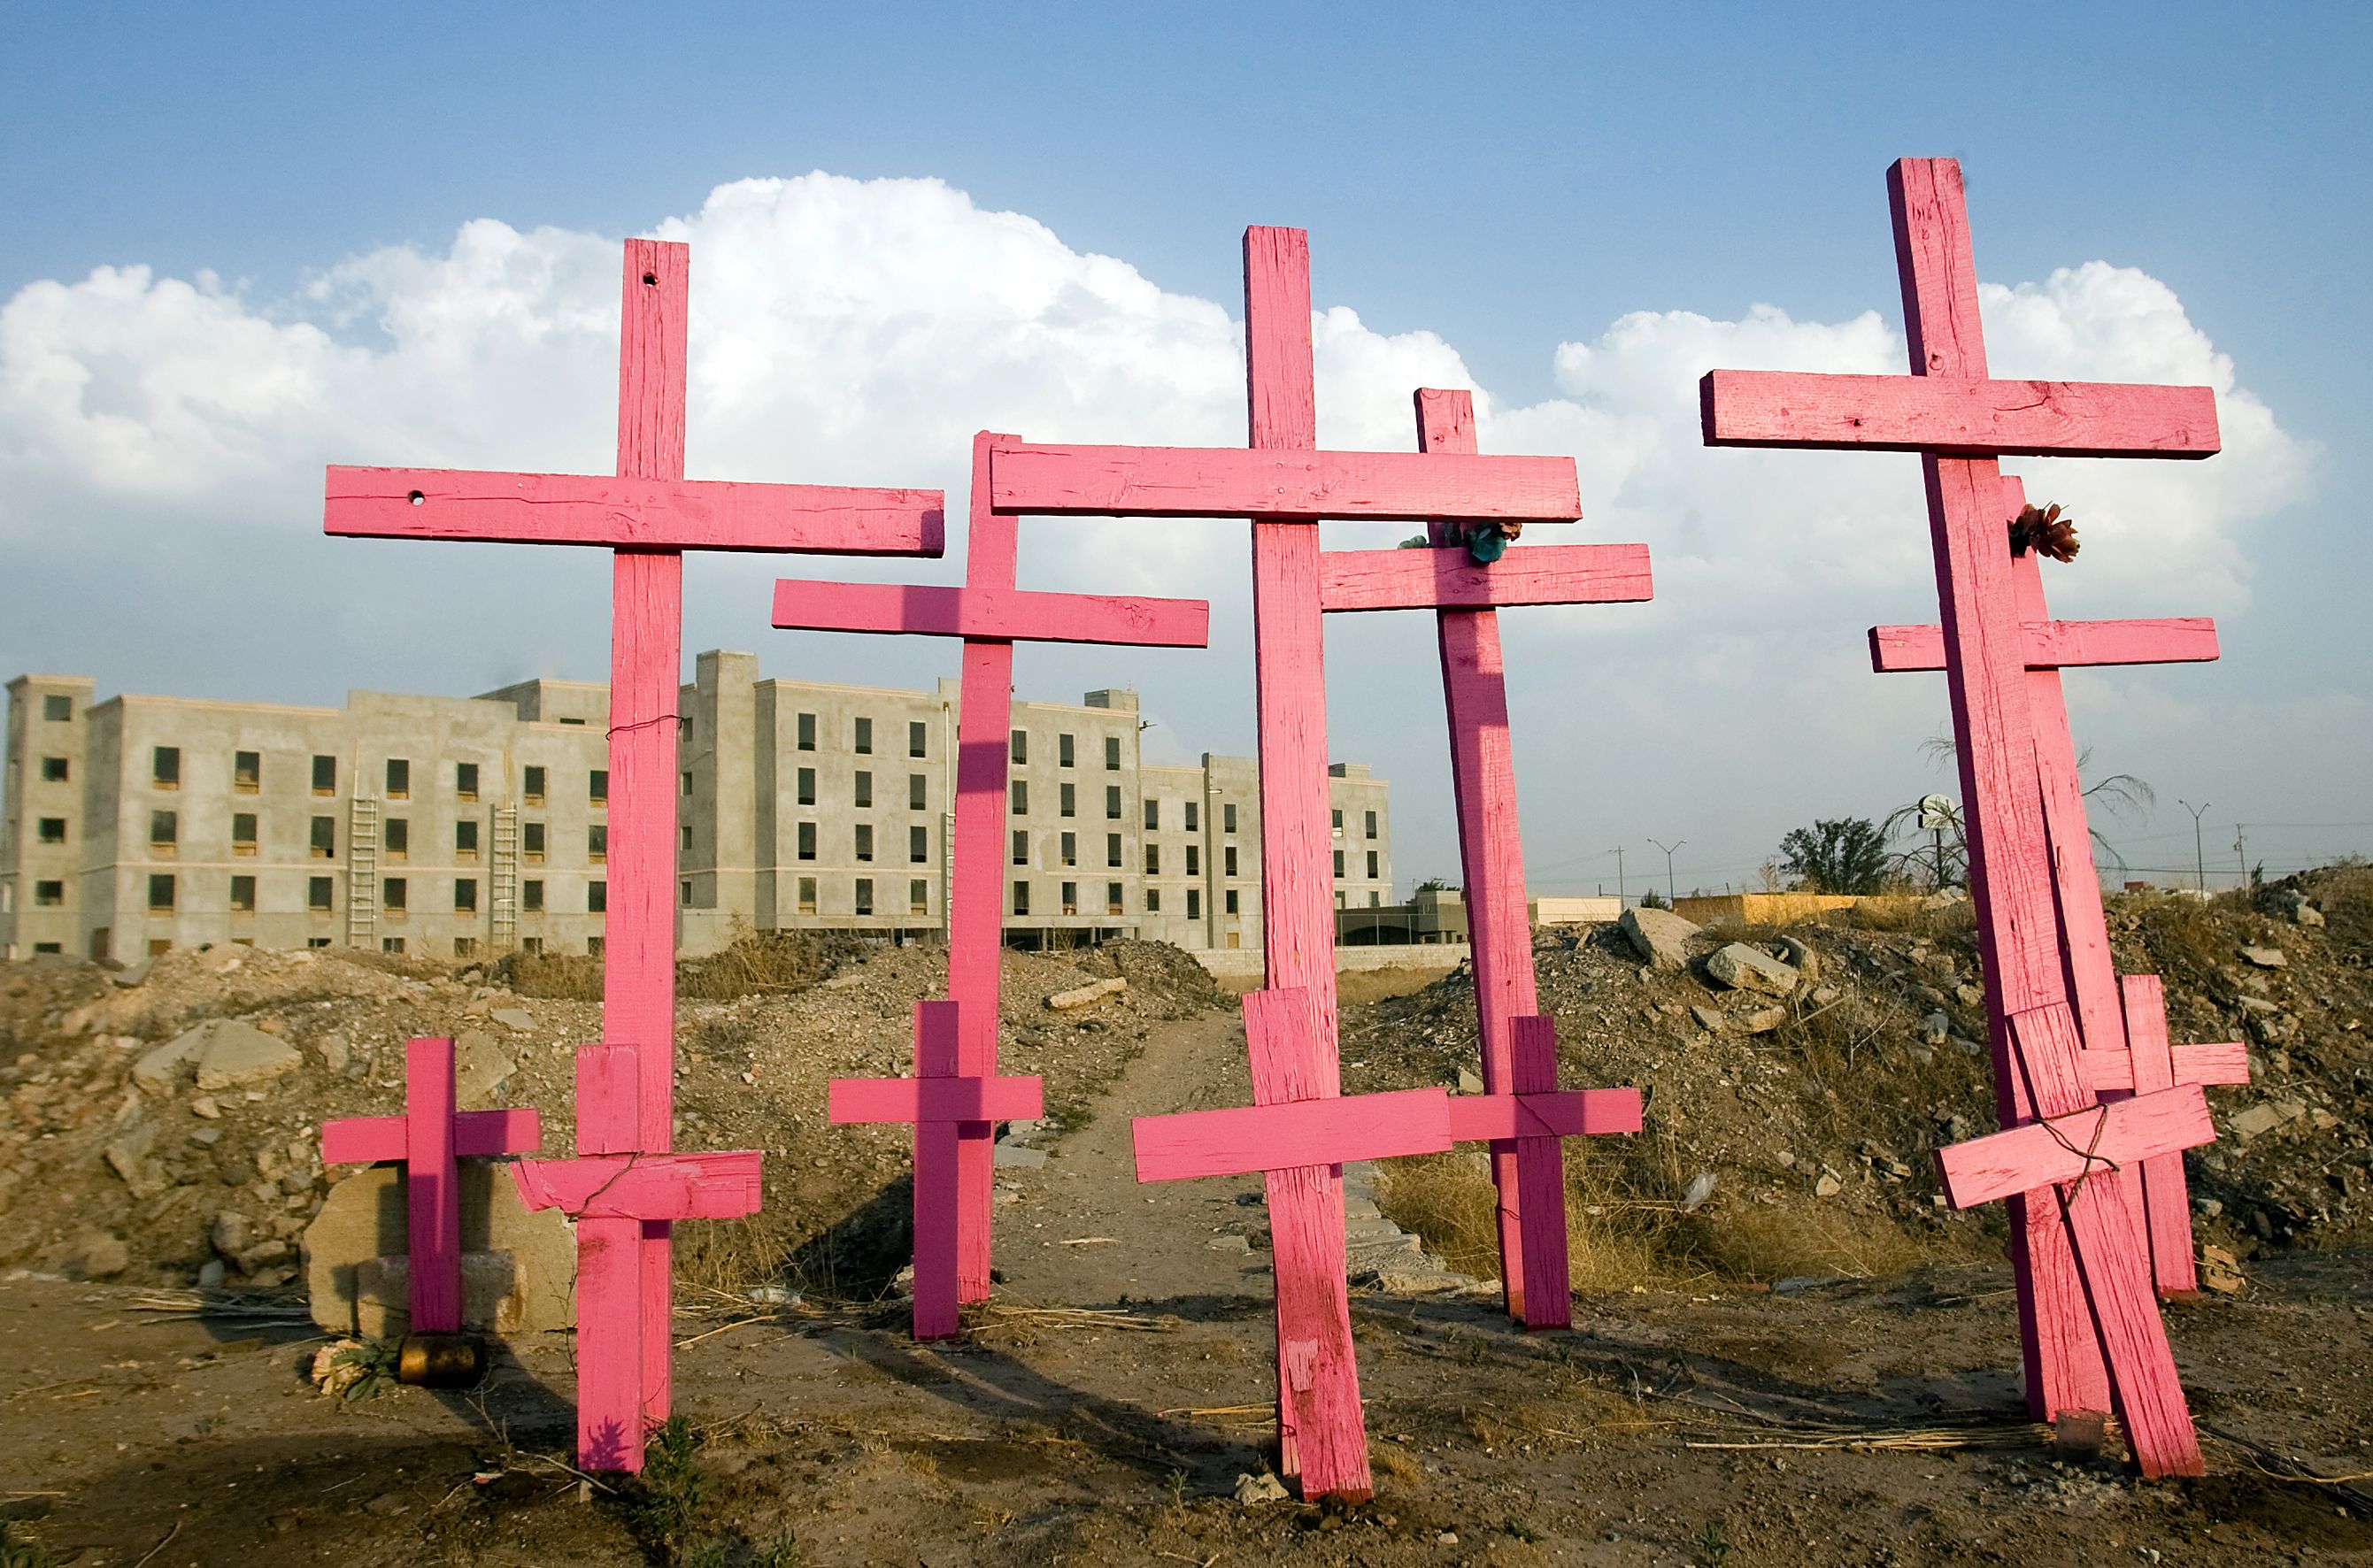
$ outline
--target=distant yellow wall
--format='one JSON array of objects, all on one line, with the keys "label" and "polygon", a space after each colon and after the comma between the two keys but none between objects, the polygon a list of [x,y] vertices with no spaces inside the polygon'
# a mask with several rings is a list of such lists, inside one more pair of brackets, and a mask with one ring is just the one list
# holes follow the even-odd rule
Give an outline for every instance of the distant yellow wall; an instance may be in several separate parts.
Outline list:
[{"label": "distant yellow wall", "polygon": [[1865,905],[1900,904],[1914,901],[1899,895],[1826,895],[1793,892],[1687,897],[1675,900],[1674,912],[1700,925],[1729,921],[1756,925],[1776,925],[1808,919],[1829,911]]}]

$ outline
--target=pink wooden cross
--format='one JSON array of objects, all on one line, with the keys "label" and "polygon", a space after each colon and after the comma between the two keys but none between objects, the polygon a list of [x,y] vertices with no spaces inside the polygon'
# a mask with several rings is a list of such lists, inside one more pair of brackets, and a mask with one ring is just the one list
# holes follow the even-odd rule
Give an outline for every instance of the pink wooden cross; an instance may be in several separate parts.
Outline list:
[{"label": "pink wooden cross", "polygon": [[[689,261],[686,245],[634,238],[625,245],[615,476],[332,467],[326,475],[325,531],[333,535],[611,547],[614,552],[609,749],[608,894],[604,922],[604,1039],[639,1051],[638,1113],[606,1102],[578,1106],[579,1152],[666,1151],[672,1138],[678,694],[680,689],[682,555],[684,551],[766,551],[937,556],[941,551],[944,501],[940,492],[684,480]],[[646,1226],[640,1261],[647,1339],[638,1376],[645,1417],[656,1423],[669,1415],[670,1233],[663,1217]]]},{"label": "pink wooden cross", "polygon": [[[1331,552],[1322,557],[1322,601],[1327,611],[1435,609],[1468,915],[1483,1078],[1488,1093],[1503,1093],[1519,1081],[1512,1053],[1514,1019],[1536,1013],[1537,1005],[1497,606],[1642,601],[1654,596],[1646,546],[1631,543],[1520,548],[1481,565],[1467,552],[1459,528],[1436,521],[1430,527],[1430,548]],[[1491,1151],[1504,1305],[1531,1329],[1567,1328],[1572,1313],[1562,1148],[1555,1137],[1535,1136],[1495,1141]],[[1472,454],[1477,447],[1471,394],[1463,390],[1420,389],[1415,395],[1420,451]],[[1554,1056],[1544,1076],[1526,1086],[1554,1089]]]},{"label": "pink wooden cross", "polygon": [[[2048,619],[2038,552],[2027,550],[2011,560],[2028,671],[2027,676],[2046,830],[2063,930],[2065,965],[2085,1048],[2080,1060],[2087,1082],[2098,1093],[2144,1092],[2181,1083],[2247,1084],[2247,1047],[2238,1042],[2176,1047],[2168,1044],[2163,996],[2157,977],[2120,977],[2115,973],[2060,671],[2068,667],[2205,661],[2218,656],[2214,623],[2204,619],[2065,622]],[[2148,1239],[2155,1281],[2162,1296],[2197,1294],[2188,1195],[2180,1154],[2166,1154],[2148,1160],[2125,1188]],[[1933,626],[1881,626],[1870,631],[1873,668],[1883,672],[1946,668],[1942,629]],[[2006,522],[2022,512],[2026,497],[2019,479],[2004,477],[2002,504]],[[2096,1357],[2082,1384],[2107,1388]]]},{"label": "pink wooden cross", "polygon": [[914,1334],[923,1340],[956,1334],[959,1304],[989,1295],[994,1122],[1037,1109],[962,1118],[907,1115],[904,1095],[928,1093],[916,1106],[953,1104],[946,1096],[993,1092],[1016,1104],[1023,1084],[1035,1105],[1038,1080],[996,1078],[1013,647],[1017,641],[1172,646],[1206,646],[1209,606],[1204,602],[1017,590],[1018,524],[988,507],[988,453],[998,436],[984,431],[975,440],[965,585],[957,587],[782,580],[777,584],[773,623],[779,628],[956,636],[964,643],[948,915],[949,1005],[946,1016],[917,1014],[916,1075],[952,1088],[880,1093],[846,1079],[831,1085],[834,1121],[916,1121]]},{"label": "pink wooden cross", "polygon": [[[510,1168],[522,1202],[530,1209],[559,1208],[576,1222],[578,1255],[577,1291],[578,1453],[583,1469],[636,1472],[642,1468],[649,1417],[641,1393],[654,1313],[659,1316],[659,1340],[669,1342],[669,1297],[645,1290],[648,1227],[656,1223],[743,1216],[759,1208],[762,1156],[758,1151],[690,1154],[632,1151],[587,1153],[580,1128],[579,1158],[515,1162]],[[632,1046],[587,1044],[576,1052],[576,1095],[579,1106],[597,1105],[628,1118],[637,1109],[642,1087],[641,1058]]]},{"label": "pink wooden cross", "polygon": [[[1298,1058],[1277,1075],[1302,1098],[1329,1094],[1339,1081],[1318,522],[1322,517],[1455,523],[1571,521],[1581,514],[1572,459],[1441,453],[1344,452],[1317,450],[1306,234],[1297,229],[1250,227],[1244,240],[1250,449],[1035,446],[1000,440],[988,452],[991,504],[999,513],[1244,517],[1251,520],[1266,978],[1269,988],[1308,993],[1316,1027],[1286,1036]],[[1332,1248],[1280,1249],[1276,1276],[1280,1319],[1280,1467],[1310,1495],[1370,1490],[1343,1273],[1343,1207],[1339,1177],[1324,1165],[1275,1172],[1266,1179],[1273,1231],[1307,1237],[1333,1229]]]},{"label": "pink wooden cross", "polygon": [[[2215,401],[2210,389],[1989,379],[1959,166],[1952,159],[1904,159],[1888,179],[1913,377],[1910,378],[1713,370],[1701,383],[1704,436],[1709,445],[1872,447],[1921,452],[1934,544],[1986,983],[2000,1119],[2005,1129],[2083,1114],[2145,1117],[2160,1096],[2200,1096],[2197,1086],[2164,1089],[2098,1109],[2084,1072],[2062,951],[2067,939],[2057,904],[2027,679],[2028,659],[2001,511],[2000,455],[2205,457],[2218,449]],[[2015,1251],[2030,1399],[2051,1416],[2063,1409],[2041,1377],[2049,1352],[2038,1337],[2090,1322],[2130,1443],[2145,1474],[2201,1473],[2201,1455],[2158,1309],[2142,1237],[2128,1219],[2122,1171],[2087,1160],[2083,1179],[2009,1196],[2056,1214],[2067,1237],[2064,1254],[2033,1243],[2057,1233],[2015,1211],[2013,1228],[2031,1244]]]},{"label": "pink wooden cross", "polygon": [[457,1161],[532,1152],[540,1143],[540,1120],[534,1109],[459,1111],[456,1108],[454,1046],[450,1038],[415,1038],[406,1043],[405,1107],[403,1116],[344,1119],[324,1122],[321,1132],[324,1164],[403,1162],[406,1205],[408,1328],[413,1334],[456,1333],[462,1330],[462,1258]]}]

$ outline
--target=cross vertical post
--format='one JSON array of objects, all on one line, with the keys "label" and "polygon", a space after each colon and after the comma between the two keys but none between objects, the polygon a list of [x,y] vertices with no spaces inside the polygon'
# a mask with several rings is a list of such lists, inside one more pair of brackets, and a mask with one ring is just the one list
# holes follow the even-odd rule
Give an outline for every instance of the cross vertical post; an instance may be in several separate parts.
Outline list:
[{"label": "cross vertical post", "polygon": [[[2001,524],[2001,455],[2206,457],[2217,448],[2214,396],[2208,389],[1993,380],[1988,374],[1960,169],[1953,159],[1903,159],[1888,176],[1912,377],[1844,377],[1714,370],[1701,383],[1704,436],[1709,445],[1873,447],[1920,452],[1926,490],[1993,1037],[1998,1107],[2006,1137],[2094,1108],[2063,958],[2067,935],[2055,897],[2008,539]],[[2027,1214],[2013,1218],[2030,1242],[2019,1296],[2031,1398],[2044,1398],[2039,1335],[2088,1321],[2135,1458],[2146,1475],[2201,1472],[2201,1455],[2151,1285],[2147,1258],[2126,1210],[2121,1172],[2085,1159],[2075,1175],[2027,1185]],[[2147,1119],[2163,1097],[2199,1096],[2196,1085],[2098,1108],[2098,1115],[2132,1111]],[[2072,1311],[2070,1287],[2080,1290],[2087,1313]],[[2179,1137],[2195,1129],[2167,1122],[2159,1130]]]}]

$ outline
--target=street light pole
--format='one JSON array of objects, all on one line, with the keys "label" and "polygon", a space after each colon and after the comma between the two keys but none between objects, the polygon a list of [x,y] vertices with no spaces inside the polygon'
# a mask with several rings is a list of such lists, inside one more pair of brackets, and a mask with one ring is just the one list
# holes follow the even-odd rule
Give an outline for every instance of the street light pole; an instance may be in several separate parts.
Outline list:
[{"label": "street light pole", "polygon": [[2190,803],[2180,799],[2179,804],[2192,814],[2195,819],[2195,842],[2196,886],[2204,895],[2204,850],[2202,834],[2201,819],[2211,803],[2204,803],[2200,807],[2192,807]]},{"label": "street light pole", "polygon": [[1677,891],[1674,881],[1672,857],[1675,850],[1685,845],[1686,841],[1677,841],[1673,844],[1668,846],[1651,838],[1649,842],[1665,852],[1667,859],[1668,885],[1668,904],[1677,899]]},{"label": "street light pole", "polygon": [[1619,878],[1619,907],[1620,907],[1627,896],[1623,865],[1623,846],[1617,845],[1614,852],[1618,860]]}]

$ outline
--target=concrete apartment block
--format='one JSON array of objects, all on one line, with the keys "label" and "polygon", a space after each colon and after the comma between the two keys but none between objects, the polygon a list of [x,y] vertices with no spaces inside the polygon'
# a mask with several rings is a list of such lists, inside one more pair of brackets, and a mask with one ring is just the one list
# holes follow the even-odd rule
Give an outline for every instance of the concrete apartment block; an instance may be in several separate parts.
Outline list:
[{"label": "concrete apartment block", "polygon": [[[463,700],[357,691],[338,709],[123,696],[94,704],[88,678],[26,676],[11,682],[0,850],[0,951],[13,958],[49,950],[123,959],[200,942],[360,947],[447,958],[529,950],[599,952],[606,907],[607,689],[597,683],[534,679]],[[678,933],[687,952],[713,951],[742,929],[843,928],[903,941],[944,930],[958,688],[952,679],[925,692],[760,679],[753,654],[702,652],[679,706]],[[1007,745],[1011,773],[1001,896],[1011,942],[1052,947],[1135,935],[1196,948],[1260,946],[1258,791],[1252,760],[1205,755],[1199,767],[1145,764],[1136,694],[1103,689],[1075,705],[1015,701]],[[1338,908],[1390,900],[1388,785],[1353,762],[1334,766]]]}]

